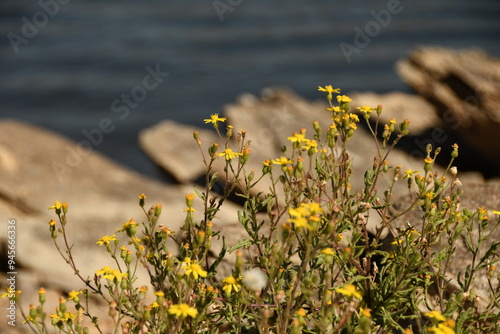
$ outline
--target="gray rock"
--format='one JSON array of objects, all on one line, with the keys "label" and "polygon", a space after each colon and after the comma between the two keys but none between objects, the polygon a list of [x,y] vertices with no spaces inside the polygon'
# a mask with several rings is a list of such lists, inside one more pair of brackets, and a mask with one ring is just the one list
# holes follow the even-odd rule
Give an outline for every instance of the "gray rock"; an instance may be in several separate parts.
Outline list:
[{"label": "gray rock", "polygon": [[435,47],[427,47],[418,49],[409,55],[409,57],[398,62],[397,67],[399,76],[422,96],[432,103],[445,126],[457,132],[463,137],[492,164],[499,170],[500,166],[500,101],[500,60],[492,57],[479,50],[463,50],[457,51]]}]

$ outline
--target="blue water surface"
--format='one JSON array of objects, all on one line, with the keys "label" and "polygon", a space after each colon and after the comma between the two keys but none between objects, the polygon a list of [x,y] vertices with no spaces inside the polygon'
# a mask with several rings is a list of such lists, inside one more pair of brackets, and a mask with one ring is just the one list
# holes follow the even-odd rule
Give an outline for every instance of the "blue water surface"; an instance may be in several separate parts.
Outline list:
[{"label": "blue water surface", "polygon": [[[252,0],[213,1],[207,0],[122,0],[118,1],[90,0],[2,0],[0,7],[0,117],[15,119],[56,131],[77,141],[86,140],[84,133],[98,127],[103,118],[111,119],[115,128],[92,148],[141,173],[160,179],[165,177],[140,150],[137,143],[138,132],[165,119],[203,127],[202,119],[221,110],[225,104],[233,102],[238,95],[245,92],[257,94],[266,86],[285,85],[309,99],[323,98],[316,90],[317,85],[333,84],[344,91],[411,92],[394,71],[394,63],[420,45],[435,45],[459,49],[477,47],[495,56],[500,56],[500,2],[496,0],[405,0],[344,1]],[[157,70],[170,73],[158,82],[144,77]],[[124,102],[123,97],[133,93],[137,99]],[[342,50],[341,45],[349,45],[351,53]],[[359,30],[372,36],[360,37]]]}]

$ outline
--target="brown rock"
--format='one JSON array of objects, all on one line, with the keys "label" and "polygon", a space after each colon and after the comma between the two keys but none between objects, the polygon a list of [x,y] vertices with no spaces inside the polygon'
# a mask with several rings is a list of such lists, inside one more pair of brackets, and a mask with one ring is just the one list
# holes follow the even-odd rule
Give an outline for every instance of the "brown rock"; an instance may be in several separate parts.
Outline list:
[{"label": "brown rock", "polygon": [[[384,94],[379,94],[371,92],[354,92],[347,95],[353,99],[354,107],[362,107],[365,105],[376,108],[379,104],[383,106],[383,111],[380,117],[380,122],[384,123],[388,123],[391,118],[395,118],[398,123],[406,119],[410,120],[410,134],[417,135],[424,133],[427,129],[442,127],[443,125],[439,117],[437,116],[433,105],[428,102],[422,97],[418,95],[395,92]],[[370,118],[374,123],[376,116],[374,112]]]},{"label": "brown rock", "polygon": [[417,49],[409,57],[398,62],[397,67],[399,75],[414,89],[434,105],[445,126],[459,133],[479,152],[491,163],[500,169],[500,109],[500,92],[499,88],[500,76],[500,60],[492,57],[479,50],[469,50],[455,51],[447,49],[432,47]]},{"label": "brown rock", "polygon": [[193,137],[193,131],[197,130],[204,147],[209,147],[213,143],[218,141],[216,134],[211,131],[196,129],[192,127],[183,126],[173,121],[164,121],[156,125],[141,132],[139,136],[139,143],[141,147],[145,152],[153,161],[176,179],[179,183],[188,183],[203,175],[206,169],[201,157],[202,157],[197,144]]}]

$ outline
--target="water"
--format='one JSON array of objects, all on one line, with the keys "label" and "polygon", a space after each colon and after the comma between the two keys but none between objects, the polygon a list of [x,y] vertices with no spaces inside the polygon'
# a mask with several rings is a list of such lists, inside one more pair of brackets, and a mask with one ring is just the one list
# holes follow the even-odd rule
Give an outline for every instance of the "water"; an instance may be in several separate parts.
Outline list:
[{"label": "water", "polygon": [[[398,1],[347,1],[247,0],[224,13],[222,22],[211,1],[124,0],[118,1],[77,0],[41,1],[54,4],[48,11],[57,12],[53,17],[45,15],[38,1],[2,0],[0,7],[0,79],[0,117],[20,120],[55,131],[78,141],[86,139],[82,131],[96,129],[103,118],[109,118],[114,127],[94,149],[135,170],[158,179],[166,178],[137,147],[138,132],[167,118],[189,125],[203,126],[202,119],[216,112],[243,92],[258,94],[266,86],[287,85],[308,99],[322,98],[315,88],[319,85],[331,84],[345,91],[411,91],[400,80],[393,68],[395,62],[419,45],[436,45],[453,48],[479,47],[496,56],[500,56],[500,2],[493,0],[401,1],[390,16],[390,22],[371,38],[369,44],[347,61],[339,46],[342,41],[354,46],[355,26],[363,30],[374,18],[370,11],[379,12]],[[17,54],[9,38],[14,33],[22,37],[23,19],[39,25],[37,33],[17,46]],[[155,89],[147,90],[141,87],[148,68],[170,73]],[[132,92],[141,100],[127,106],[124,101],[113,106],[113,102]]]}]

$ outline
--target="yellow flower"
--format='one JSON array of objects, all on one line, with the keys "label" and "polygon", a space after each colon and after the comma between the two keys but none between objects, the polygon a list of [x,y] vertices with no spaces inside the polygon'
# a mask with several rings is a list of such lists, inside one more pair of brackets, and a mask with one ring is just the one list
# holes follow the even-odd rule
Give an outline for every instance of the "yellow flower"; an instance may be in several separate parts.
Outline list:
[{"label": "yellow flower", "polygon": [[143,193],[142,193],[137,197],[140,199],[146,199],[147,198],[145,194]]},{"label": "yellow flower", "polygon": [[242,156],[242,153],[233,152],[230,148],[228,148],[224,150],[224,152],[218,154],[218,156],[225,156],[225,160],[228,161],[229,161],[239,156]]},{"label": "yellow flower", "polygon": [[291,223],[294,223],[297,228],[302,228],[304,227],[310,230],[313,230],[313,227],[309,224],[307,219],[303,217],[298,217],[289,219],[290,224]]},{"label": "yellow flower", "polygon": [[61,210],[60,209],[62,208],[62,204],[58,201],[56,201],[53,206],[50,206],[49,209]]},{"label": "yellow flower", "polygon": [[242,275],[237,278],[231,275],[223,279],[223,283],[225,283],[223,290],[227,293],[225,294],[230,295],[233,290],[236,292],[240,291],[241,285],[240,283],[242,279]]},{"label": "yellow flower", "polygon": [[212,114],[210,118],[208,119],[204,119],[204,121],[207,125],[207,123],[211,123],[215,126],[213,127],[218,127],[218,122],[225,122],[227,118],[225,117],[219,117],[219,115],[217,112],[216,114]]},{"label": "yellow flower", "polygon": [[307,150],[314,149],[315,152],[319,151],[317,149],[318,143],[314,140],[310,140],[306,139],[302,147],[302,148]]},{"label": "yellow flower", "polygon": [[435,319],[435,320],[443,322],[446,321],[446,318],[442,315],[440,311],[436,310],[435,310],[428,312],[424,314],[427,317],[431,319]]},{"label": "yellow flower", "polygon": [[358,299],[362,299],[362,295],[361,294],[353,284],[348,284],[343,288],[337,288],[336,291],[341,294],[347,297],[349,297],[353,296]]},{"label": "yellow flower", "polygon": [[109,245],[111,241],[113,241],[117,240],[114,235],[108,236],[110,235],[105,235],[96,242],[96,244],[101,245]]},{"label": "yellow flower", "polygon": [[45,294],[46,292],[46,291],[42,286],[40,289],[39,287],[38,294]]},{"label": "yellow flower", "polygon": [[433,326],[429,328],[429,332],[431,333],[440,334],[455,334],[455,332],[453,328],[448,326],[443,323],[440,323],[436,325],[438,326]]},{"label": "yellow flower", "polygon": [[298,142],[300,143],[306,140],[305,135],[306,134],[300,133],[294,133],[293,136],[289,137],[286,138],[293,143]]},{"label": "yellow flower", "polygon": [[82,292],[81,290],[77,291],[74,290],[68,293],[68,298],[69,300],[73,300],[75,303],[79,303],[80,301],[79,296]]},{"label": "yellow flower", "polygon": [[191,307],[187,304],[182,304],[176,305],[172,305],[168,310],[169,313],[183,319],[189,316],[193,318],[197,316],[198,312],[195,308]]},{"label": "yellow flower", "polygon": [[430,164],[433,163],[434,160],[430,157],[426,157],[424,160],[424,161],[426,164]]},{"label": "yellow flower", "polygon": [[305,317],[307,314],[304,308],[299,308],[296,313],[298,316]]},{"label": "yellow flower", "polygon": [[352,101],[352,99],[345,95],[341,95],[337,96],[337,101],[340,103],[347,103]]},{"label": "yellow flower", "polygon": [[309,221],[317,222],[320,221],[320,214],[323,210],[318,203],[312,202],[314,203],[301,203],[299,207],[295,208],[289,208],[288,211],[289,215],[293,217],[287,221],[295,224],[296,228],[300,228],[304,227],[310,230],[314,229],[310,224],[309,226]]},{"label": "yellow flower", "polygon": [[405,241],[401,238],[397,239],[396,239],[390,243],[392,244],[390,245],[403,245],[401,244]]},{"label": "yellow flower", "polygon": [[334,255],[334,252],[332,248],[326,248],[322,250],[321,251],[322,254],[330,255]]},{"label": "yellow flower", "polygon": [[363,105],[362,107],[357,107],[356,109],[360,110],[362,113],[366,114],[370,114],[371,112],[376,110],[376,108],[371,107],[367,105]]},{"label": "yellow flower", "polygon": [[500,211],[495,211],[495,210],[490,213],[495,214],[500,216]]},{"label": "yellow flower", "polygon": [[337,113],[344,111],[338,106],[333,106],[335,107],[327,108],[325,109],[328,111],[338,112]]},{"label": "yellow flower", "polygon": [[54,319],[58,322],[67,322],[76,318],[77,315],[73,313],[69,312],[66,312],[60,315],[55,314],[51,314],[50,317]]},{"label": "yellow flower", "polygon": [[294,162],[283,156],[278,159],[272,160],[273,165],[274,164],[281,165],[291,164]]},{"label": "yellow flower", "polygon": [[190,276],[192,275],[196,280],[200,277],[207,277],[207,271],[203,270],[201,266],[195,262],[193,262],[189,257],[185,257],[184,262],[182,262],[181,267],[184,271],[185,276]]},{"label": "yellow flower", "polygon": [[123,278],[127,278],[128,274],[126,273],[122,273],[118,270],[114,269],[112,269],[108,266],[104,267],[100,270],[96,271],[96,276],[101,276],[109,281],[113,281],[120,282]]},{"label": "yellow flower", "polygon": [[351,122],[359,122],[359,118],[358,115],[351,113],[347,115],[349,116],[348,117]]},{"label": "yellow flower", "polygon": [[318,86],[318,91],[322,91],[328,93],[340,93],[340,89],[338,88],[333,88],[332,85],[328,85],[324,87]]},{"label": "yellow flower", "polygon": [[413,171],[410,169],[409,169],[404,172],[405,174],[403,178],[403,179],[407,178],[411,178],[412,176],[412,174],[417,173],[419,172],[417,171]]},{"label": "yellow flower", "polygon": [[371,310],[368,308],[362,308],[361,306],[360,310],[360,314],[365,316],[367,317],[371,317]]}]

